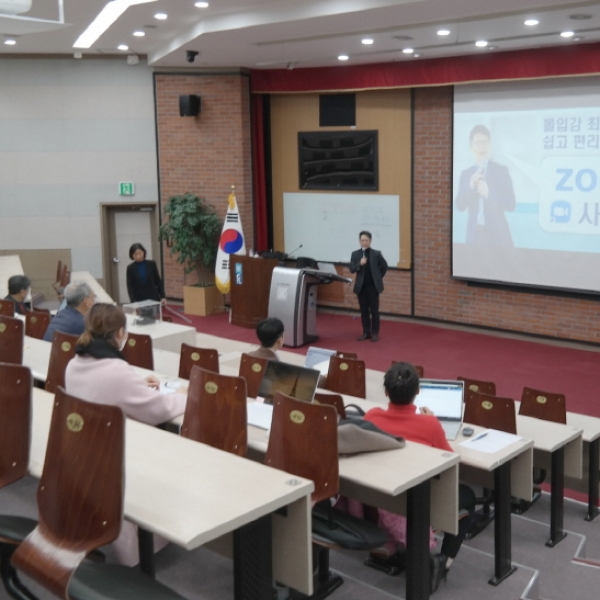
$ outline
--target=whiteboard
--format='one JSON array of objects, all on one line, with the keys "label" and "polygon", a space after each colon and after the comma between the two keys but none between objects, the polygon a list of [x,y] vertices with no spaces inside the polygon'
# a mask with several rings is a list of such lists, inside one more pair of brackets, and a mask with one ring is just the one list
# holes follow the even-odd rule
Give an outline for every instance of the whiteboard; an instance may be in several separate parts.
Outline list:
[{"label": "whiteboard", "polygon": [[359,249],[359,234],[363,229],[372,232],[372,247],[381,251],[389,266],[396,266],[400,260],[400,228],[399,205],[400,199],[398,195],[359,194],[302,193],[283,193],[284,221],[284,252],[291,253],[302,244],[302,248],[294,253],[294,257],[303,256],[310,257],[323,262],[349,262],[352,251]]}]

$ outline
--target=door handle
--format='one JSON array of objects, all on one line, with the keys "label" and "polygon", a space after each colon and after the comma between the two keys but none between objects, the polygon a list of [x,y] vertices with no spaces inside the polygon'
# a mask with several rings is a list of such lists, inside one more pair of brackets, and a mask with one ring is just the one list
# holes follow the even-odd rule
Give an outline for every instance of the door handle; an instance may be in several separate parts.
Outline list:
[{"label": "door handle", "polygon": [[119,258],[115,257],[113,257],[112,262],[115,264],[120,263]]}]

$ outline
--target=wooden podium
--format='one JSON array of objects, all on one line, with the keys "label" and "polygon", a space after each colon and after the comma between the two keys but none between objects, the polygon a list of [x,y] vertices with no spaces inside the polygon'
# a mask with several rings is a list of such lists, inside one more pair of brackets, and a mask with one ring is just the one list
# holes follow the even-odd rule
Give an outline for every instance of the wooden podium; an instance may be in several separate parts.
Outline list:
[{"label": "wooden podium", "polygon": [[248,257],[240,255],[230,255],[230,276],[231,286],[230,290],[231,318],[232,324],[253,329],[261,319],[267,318],[271,281],[273,269],[279,265],[279,261],[270,259]]}]

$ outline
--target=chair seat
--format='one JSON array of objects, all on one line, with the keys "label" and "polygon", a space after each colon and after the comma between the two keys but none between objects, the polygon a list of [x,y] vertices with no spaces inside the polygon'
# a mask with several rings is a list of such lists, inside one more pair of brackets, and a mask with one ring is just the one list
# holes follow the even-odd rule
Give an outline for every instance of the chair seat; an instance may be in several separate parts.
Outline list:
[{"label": "chair seat", "polygon": [[33,519],[25,517],[8,515],[0,515],[0,542],[9,543],[13,542],[16,544],[22,541],[34,530],[37,525],[37,521]]},{"label": "chair seat", "polygon": [[[388,540],[388,534],[372,522],[361,519],[335,509],[329,509],[323,502],[313,507],[312,516],[312,525],[313,541],[318,544],[322,543],[330,547],[332,544],[348,549],[367,550],[383,546]],[[330,510],[333,528],[330,524]]]},{"label": "chair seat", "polygon": [[94,563],[85,561],[78,567],[71,580],[68,587],[68,593],[71,600],[185,600],[182,596],[171,589],[139,571],[139,567],[127,567],[120,565],[112,565]]}]

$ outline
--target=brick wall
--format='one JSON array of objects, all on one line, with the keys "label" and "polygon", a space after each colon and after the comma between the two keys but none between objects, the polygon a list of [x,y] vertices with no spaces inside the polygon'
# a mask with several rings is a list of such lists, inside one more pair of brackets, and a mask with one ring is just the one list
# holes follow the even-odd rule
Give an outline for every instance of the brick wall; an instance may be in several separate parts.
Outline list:
[{"label": "brick wall", "polygon": [[[236,185],[236,195],[248,249],[253,247],[252,191],[249,96],[248,77],[237,73],[225,74],[156,74],[155,79],[160,195],[161,206],[170,196],[189,192],[205,198],[207,202],[215,206],[221,221],[226,213],[228,196],[232,185]],[[182,298],[183,268],[169,255],[169,249],[164,247],[164,274],[167,297]],[[201,95],[202,109],[199,117],[179,117],[179,95]],[[185,282],[191,284],[195,282],[195,274],[187,275]]]},{"label": "brick wall", "polygon": [[556,297],[483,288],[469,287],[466,283],[450,280],[451,214],[452,193],[451,180],[452,140],[452,87],[415,89],[414,116],[414,253],[415,316],[577,340],[600,342],[598,323],[598,303],[588,300]]}]

